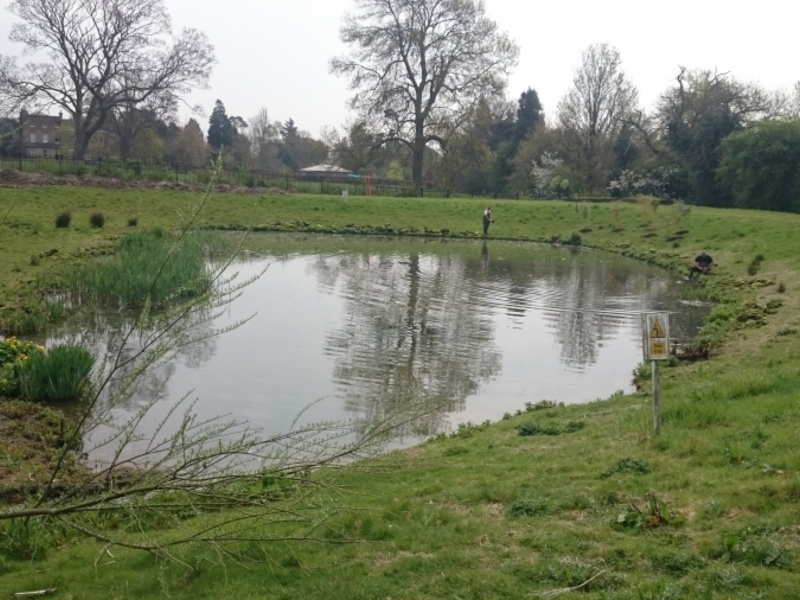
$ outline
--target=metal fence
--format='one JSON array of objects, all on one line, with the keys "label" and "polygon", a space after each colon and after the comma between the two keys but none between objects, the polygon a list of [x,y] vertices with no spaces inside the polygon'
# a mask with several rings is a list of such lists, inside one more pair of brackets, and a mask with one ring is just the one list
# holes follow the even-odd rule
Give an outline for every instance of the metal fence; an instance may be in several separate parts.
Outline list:
[{"label": "metal fence", "polygon": [[[435,190],[429,184],[419,188],[409,181],[366,177],[354,175],[332,173],[274,172],[236,168],[220,170],[215,183],[247,187],[279,188],[287,191],[339,195],[344,191],[353,195],[372,195],[406,197],[421,196],[449,196],[449,191]],[[60,159],[44,157],[0,156],[0,169],[12,169],[27,173],[42,173],[57,177],[69,175],[81,177],[90,176],[112,178],[127,181],[178,182],[190,185],[209,183],[212,176],[209,168],[199,168],[180,165],[150,164],[137,161]]]},{"label": "metal fence", "polygon": [[[451,189],[436,189],[429,182],[418,188],[412,181],[333,173],[274,172],[236,168],[238,169],[224,169],[216,176],[216,183],[232,186],[274,188],[292,192],[340,195],[345,191],[349,195],[368,195],[396,197],[417,197],[421,196],[447,198],[451,197]],[[42,173],[57,177],[71,175],[80,177],[91,176],[117,179],[125,181],[177,182],[189,185],[210,183],[211,173],[208,168],[179,165],[155,164],[136,161],[106,160],[99,159],[81,160],[62,158],[11,156],[0,155],[0,169],[12,169],[25,173]],[[459,196],[470,196],[492,198],[519,198],[519,194],[508,195],[486,194],[471,194],[460,192]]]}]

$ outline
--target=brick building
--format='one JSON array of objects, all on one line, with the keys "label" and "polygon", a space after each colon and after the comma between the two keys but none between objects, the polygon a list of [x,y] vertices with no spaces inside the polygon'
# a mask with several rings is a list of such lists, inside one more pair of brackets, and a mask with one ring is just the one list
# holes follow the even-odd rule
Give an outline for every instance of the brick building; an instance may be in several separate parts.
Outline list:
[{"label": "brick building", "polygon": [[59,133],[62,122],[62,114],[55,116],[29,113],[23,109],[20,114],[20,127],[22,152],[24,156],[31,157],[59,158],[61,154],[60,150],[61,146]]}]

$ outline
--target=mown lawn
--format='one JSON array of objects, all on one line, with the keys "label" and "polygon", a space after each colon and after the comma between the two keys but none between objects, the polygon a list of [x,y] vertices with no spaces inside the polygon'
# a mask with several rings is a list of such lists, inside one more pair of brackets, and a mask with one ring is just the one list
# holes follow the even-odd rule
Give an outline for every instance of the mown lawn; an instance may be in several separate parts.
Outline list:
[{"label": "mown lawn", "polygon": [[[487,427],[476,426],[392,456],[368,469],[318,473],[320,511],[329,515],[313,530],[273,525],[274,543],[234,545],[240,559],[223,561],[213,548],[191,548],[176,552],[183,564],[58,533],[56,526],[40,540],[46,556],[30,562],[7,553],[0,560],[0,598],[16,592],[58,587],[58,598],[306,598],[323,599],[516,598],[659,599],[800,598],[800,462],[796,433],[800,424],[800,257],[796,237],[800,216],[737,210],[691,209],[636,203],[591,204],[558,202],[492,201],[495,219],[489,236],[514,239],[578,241],[682,271],[703,248],[721,265],[705,282],[708,293],[722,301],[711,317],[717,332],[712,359],[663,369],[663,435],[654,438],[648,394],[621,396],[583,406],[520,409],[521,414]],[[0,191],[0,208],[15,203],[0,233],[0,303],[12,308],[35,303],[39,280],[128,231],[127,218],[138,215],[138,227],[175,226],[198,198],[181,192],[116,191],[55,187]],[[478,235],[484,200],[453,200],[214,195],[200,218],[209,226],[312,231],[399,232],[407,234]],[[63,210],[73,211],[71,228],[56,231],[54,217]],[[107,221],[102,230],[90,229],[88,217],[95,209],[104,212]],[[308,541],[280,540],[308,534]]]}]

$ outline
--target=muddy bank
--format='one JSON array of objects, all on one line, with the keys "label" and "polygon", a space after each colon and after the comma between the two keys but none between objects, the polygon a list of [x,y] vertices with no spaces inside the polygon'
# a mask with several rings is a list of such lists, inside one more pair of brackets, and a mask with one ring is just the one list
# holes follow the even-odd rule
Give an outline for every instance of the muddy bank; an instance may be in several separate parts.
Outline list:
[{"label": "muddy bank", "polygon": [[[69,417],[61,410],[32,402],[0,399],[0,503],[19,503],[42,491],[50,480],[54,460],[67,442],[64,434],[70,430]],[[71,448],[60,479],[54,482],[52,492],[58,493],[85,481],[90,473],[78,460],[79,448]]]}]

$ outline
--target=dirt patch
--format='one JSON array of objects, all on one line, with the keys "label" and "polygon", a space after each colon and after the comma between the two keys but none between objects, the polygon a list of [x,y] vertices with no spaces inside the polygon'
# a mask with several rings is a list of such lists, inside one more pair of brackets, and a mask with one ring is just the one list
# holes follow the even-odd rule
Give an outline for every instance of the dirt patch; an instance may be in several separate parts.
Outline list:
[{"label": "dirt patch", "polygon": [[[30,187],[58,185],[93,187],[118,190],[123,189],[141,189],[174,190],[201,193],[207,190],[207,186],[203,184],[189,184],[181,182],[163,181],[158,182],[138,180],[134,181],[125,181],[114,178],[91,175],[80,177],[73,175],[54,176],[47,173],[30,173],[22,172],[12,169],[1,169],[0,174],[0,186],[11,187]],[[275,187],[249,187],[240,185],[216,184],[212,191],[216,193],[226,193],[256,195],[287,195],[288,191]]]},{"label": "dirt patch", "polygon": [[[36,403],[20,401],[0,401],[0,503],[17,503],[41,490],[48,482],[53,460],[57,454],[57,450],[64,447],[64,432],[70,428],[67,418],[62,411]],[[85,479],[88,471],[78,463],[72,452],[62,476],[56,483],[56,490],[69,488],[73,484]]]}]

